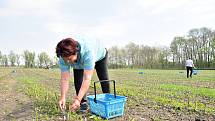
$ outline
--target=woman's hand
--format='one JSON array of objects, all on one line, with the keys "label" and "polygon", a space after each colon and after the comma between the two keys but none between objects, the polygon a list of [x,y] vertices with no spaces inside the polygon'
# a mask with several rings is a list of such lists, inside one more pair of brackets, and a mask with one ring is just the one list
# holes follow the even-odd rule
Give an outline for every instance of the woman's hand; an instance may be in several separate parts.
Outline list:
[{"label": "woman's hand", "polygon": [[76,97],[74,101],[75,102],[72,102],[74,103],[69,106],[69,110],[73,112],[79,108],[80,106],[80,99],[79,101]]},{"label": "woman's hand", "polygon": [[61,98],[58,103],[61,110],[63,110],[65,107],[66,99],[65,98]]}]

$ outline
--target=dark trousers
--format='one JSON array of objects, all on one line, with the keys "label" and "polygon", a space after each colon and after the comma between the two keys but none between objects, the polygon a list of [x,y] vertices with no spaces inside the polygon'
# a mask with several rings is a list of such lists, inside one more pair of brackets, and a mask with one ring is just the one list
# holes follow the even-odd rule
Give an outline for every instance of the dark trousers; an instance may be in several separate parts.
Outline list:
[{"label": "dark trousers", "polygon": [[[108,80],[109,78],[108,73],[107,62],[108,56],[108,52],[106,52],[105,58],[101,59],[103,60],[98,61],[95,63],[95,67],[99,80]],[[73,69],[74,77],[74,83],[77,96],[78,94],[80,89],[83,81],[83,75],[84,69]],[[110,86],[109,82],[102,82],[101,84],[103,94],[104,93],[110,93]],[[81,102],[85,102],[86,101],[86,97],[85,95]]]},{"label": "dark trousers", "polygon": [[[192,79],[192,76],[193,68],[188,66],[186,66],[187,72],[187,78],[189,78],[189,75]],[[190,71],[190,74],[189,73]]]}]

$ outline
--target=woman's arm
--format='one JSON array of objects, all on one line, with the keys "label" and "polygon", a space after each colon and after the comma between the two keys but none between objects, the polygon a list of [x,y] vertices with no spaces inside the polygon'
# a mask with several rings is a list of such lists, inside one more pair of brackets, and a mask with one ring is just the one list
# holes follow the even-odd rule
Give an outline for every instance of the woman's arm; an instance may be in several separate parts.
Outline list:
[{"label": "woman's arm", "polygon": [[61,72],[61,83],[60,81],[61,85],[60,84],[61,88],[61,95],[60,99],[58,103],[59,103],[59,107],[61,108],[62,111],[65,107],[66,99],[66,95],[68,91],[69,87],[69,79],[70,73],[68,72]]},{"label": "woman's arm", "polygon": [[69,81],[70,73],[68,72],[61,72],[61,99],[64,98],[62,99],[66,99],[66,95],[68,91],[69,87]]},{"label": "woman's arm", "polygon": [[70,107],[70,109],[71,111],[75,111],[80,105],[82,99],[84,95],[85,95],[89,88],[91,78],[93,74],[93,70],[84,70],[84,75],[82,84],[77,97],[75,97],[75,99],[73,103]]}]

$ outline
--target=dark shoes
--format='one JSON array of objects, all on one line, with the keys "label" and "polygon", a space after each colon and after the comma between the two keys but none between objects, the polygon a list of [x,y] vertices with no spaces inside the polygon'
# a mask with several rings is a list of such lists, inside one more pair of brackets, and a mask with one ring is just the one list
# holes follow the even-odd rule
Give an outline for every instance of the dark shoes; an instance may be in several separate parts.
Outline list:
[{"label": "dark shoes", "polygon": [[87,112],[88,108],[87,102],[82,102],[80,105],[80,111],[83,113]]},{"label": "dark shoes", "polygon": [[187,76],[188,79],[189,77],[192,78],[192,76]]}]

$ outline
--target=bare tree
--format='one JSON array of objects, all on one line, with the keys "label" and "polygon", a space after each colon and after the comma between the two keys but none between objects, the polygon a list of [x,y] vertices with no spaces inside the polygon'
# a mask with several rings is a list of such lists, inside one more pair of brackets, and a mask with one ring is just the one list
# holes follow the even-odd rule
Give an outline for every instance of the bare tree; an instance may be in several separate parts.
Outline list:
[{"label": "bare tree", "polygon": [[2,66],[7,67],[8,67],[8,59],[7,55],[2,55],[2,59],[1,60]]},{"label": "bare tree", "polygon": [[12,51],[10,51],[10,54],[8,56],[9,61],[12,67],[15,66],[16,58],[16,54]]},{"label": "bare tree", "polygon": [[25,67],[30,68],[35,67],[35,53],[33,52],[31,52],[27,50],[25,50],[23,56],[25,63]]},{"label": "bare tree", "polygon": [[50,67],[51,60],[49,56],[46,52],[43,52],[38,55],[38,59],[39,67],[41,68],[42,67],[46,67],[46,69],[49,65]]},{"label": "bare tree", "polygon": [[2,56],[3,58],[1,51],[0,52],[0,66],[3,65],[2,62]]},{"label": "bare tree", "polygon": [[16,54],[16,61],[18,68],[20,65],[20,55]]}]

